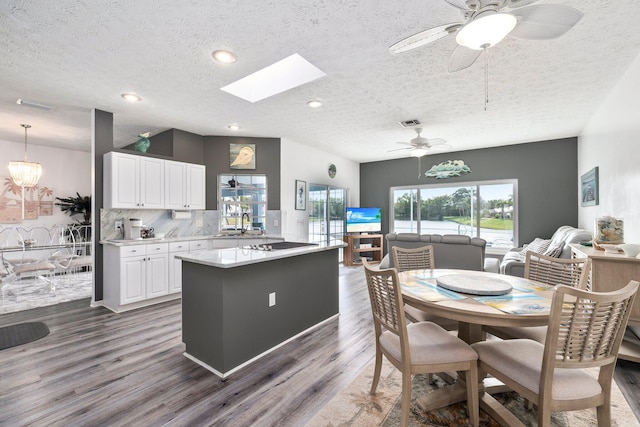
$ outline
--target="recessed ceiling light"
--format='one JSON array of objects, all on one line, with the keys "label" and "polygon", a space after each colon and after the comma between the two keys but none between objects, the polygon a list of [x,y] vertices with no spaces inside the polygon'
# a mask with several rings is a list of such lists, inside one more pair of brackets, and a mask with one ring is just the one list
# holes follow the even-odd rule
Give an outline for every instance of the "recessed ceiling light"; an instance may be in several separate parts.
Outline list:
[{"label": "recessed ceiling light", "polygon": [[307,102],[307,105],[312,108],[317,108],[321,106],[322,106],[322,102],[318,100],[311,100]]},{"label": "recessed ceiling light", "polygon": [[230,130],[236,131],[241,129],[241,127],[237,124],[232,124],[228,125],[228,127]]},{"label": "recessed ceiling light", "polygon": [[224,63],[232,63],[236,62],[236,56],[231,52],[224,50],[217,50],[212,53],[213,58],[218,61]]},{"label": "recessed ceiling light", "polygon": [[130,102],[137,102],[142,100],[142,98],[136,94],[134,93],[124,93],[120,95],[124,99]]},{"label": "recessed ceiling light", "polygon": [[297,53],[288,57],[268,66],[245,77],[221,88],[224,91],[253,103],[310,82],[327,75]]}]

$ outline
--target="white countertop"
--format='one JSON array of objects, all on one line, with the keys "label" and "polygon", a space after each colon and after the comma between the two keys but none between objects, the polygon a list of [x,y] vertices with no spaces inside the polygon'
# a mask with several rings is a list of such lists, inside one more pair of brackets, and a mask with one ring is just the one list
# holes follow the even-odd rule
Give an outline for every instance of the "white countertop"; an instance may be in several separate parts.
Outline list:
[{"label": "white countertop", "polygon": [[205,240],[228,240],[232,239],[236,240],[253,239],[285,240],[282,237],[273,235],[247,234],[242,235],[205,235],[183,236],[159,238],[133,239],[108,239],[99,241],[99,243],[104,245],[123,246],[138,245],[152,243],[166,243],[186,241]]},{"label": "white countertop", "polygon": [[229,268],[258,263],[300,255],[340,248],[346,245],[342,242],[337,242],[332,244],[318,244],[318,245],[268,251],[251,249],[247,247],[220,249],[211,250],[182,255],[176,255],[176,258],[186,261],[221,268]]}]

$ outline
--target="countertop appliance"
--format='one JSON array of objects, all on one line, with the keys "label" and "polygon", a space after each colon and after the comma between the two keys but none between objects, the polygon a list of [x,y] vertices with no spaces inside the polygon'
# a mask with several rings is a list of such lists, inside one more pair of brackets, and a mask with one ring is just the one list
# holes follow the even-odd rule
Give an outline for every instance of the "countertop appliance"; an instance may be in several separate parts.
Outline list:
[{"label": "countertop appliance", "polygon": [[125,239],[134,240],[142,240],[141,229],[143,228],[142,219],[138,218],[129,218],[125,227]]}]

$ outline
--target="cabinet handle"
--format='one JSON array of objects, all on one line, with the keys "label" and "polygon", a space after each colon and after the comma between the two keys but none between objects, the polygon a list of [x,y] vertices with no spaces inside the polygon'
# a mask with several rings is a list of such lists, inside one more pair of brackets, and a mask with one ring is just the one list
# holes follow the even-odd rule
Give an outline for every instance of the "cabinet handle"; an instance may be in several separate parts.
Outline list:
[{"label": "cabinet handle", "polygon": [[133,253],[137,252],[137,250],[132,250]]}]

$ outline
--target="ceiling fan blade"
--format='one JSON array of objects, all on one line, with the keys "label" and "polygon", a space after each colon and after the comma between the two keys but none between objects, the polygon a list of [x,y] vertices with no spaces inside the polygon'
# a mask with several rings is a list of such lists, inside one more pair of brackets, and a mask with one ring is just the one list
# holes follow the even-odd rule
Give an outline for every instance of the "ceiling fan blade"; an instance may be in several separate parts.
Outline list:
[{"label": "ceiling fan blade", "polygon": [[426,144],[429,148],[442,145],[445,144],[447,144],[447,141],[443,139],[439,138],[435,138],[431,139],[428,139]]},{"label": "ceiling fan blade", "polygon": [[452,23],[443,25],[420,32],[406,38],[396,43],[389,47],[389,51],[393,54],[397,54],[417,48],[445,37],[452,33],[456,32],[463,25],[460,23]]},{"label": "ceiling fan blade", "polygon": [[518,9],[512,12],[513,15],[519,18],[516,26],[509,35],[515,38],[533,40],[545,40],[558,38],[564,34],[574,26],[583,16],[582,12],[574,8],[568,6],[553,4],[545,4],[543,5],[536,5]]},{"label": "ceiling fan blade", "polygon": [[481,50],[474,50],[457,44],[450,57],[448,66],[448,70],[450,73],[463,70],[473,65],[483,51]]},{"label": "ceiling fan blade", "polygon": [[466,11],[470,9],[467,4],[466,0],[445,0],[448,4],[455,8]]},{"label": "ceiling fan blade", "polygon": [[415,147],[407,147],[405,148],[401,148],[389,150],[386,152],[391,152],[405,150],[410,150],[414,148]]},{"label": "ceiling fan blade", "polygon": [[514,9],[531,5],[540,1],[541,0],[510,0],[506,7],[511,8],[509,9]]},{"label": "ceiling fan blade", "polygon": [[395,142],[398,144],[413,146],[415,145],[409,142]]}]

